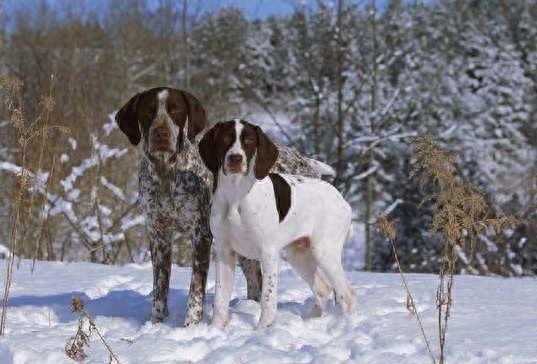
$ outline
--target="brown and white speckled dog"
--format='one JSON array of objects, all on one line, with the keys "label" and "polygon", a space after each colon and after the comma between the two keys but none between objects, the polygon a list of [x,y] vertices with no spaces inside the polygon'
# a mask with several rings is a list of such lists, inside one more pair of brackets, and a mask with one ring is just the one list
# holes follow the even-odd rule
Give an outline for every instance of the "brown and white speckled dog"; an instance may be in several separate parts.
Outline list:
[{"label": "brown and white speckled dog", "polygon": [[[143,141],[143,152],[139,174],[139,198],[149,231],[150,249],[153,268],[153,302],[151,316],[151,322],[161,322],[168,313],[167,305],[172,259],[172,234],[177,232],[190,237],[193,247],[192,272],[187,310],[184,325],[201,322],[203,316],[206,280],[209,266],[212,237],[209,226],[210,205],[213,177],[200,158],[195,138],[207,126],[206,113],[200,102],[188,92],[168,87],[158,87],[136,94],[116,113],[116,120],[120,129],[134,146]],[[318,177],[324,172],[328,172],[326,165],[301,156],[288,148],[280,148],[280,156],[274,167],[275,171]],[[259,299],[261,288],[261,271],[257,262],[241,258],[240,263],[247,279],[249,299]]]}]

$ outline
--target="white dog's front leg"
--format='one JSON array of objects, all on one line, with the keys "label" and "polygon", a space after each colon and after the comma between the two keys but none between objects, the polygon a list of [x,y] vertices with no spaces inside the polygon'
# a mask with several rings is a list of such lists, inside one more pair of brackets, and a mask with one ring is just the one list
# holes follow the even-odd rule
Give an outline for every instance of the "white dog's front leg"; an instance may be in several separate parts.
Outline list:
[{"label": "white dog's front leg", "polygon": [[265,328],[271,324],[275,317],[277,306],[277,296],[278,262],[278,256],[277,252],[263,252],[261,259],[261,265],[263,274],[262,281],[261,312],[260,320],[257,326],[258,330]]},{"label": "white dog's front leg", "polygon": [[215,266],[216,270],[215,295],[213,303],[213,315],[211,324],[219,327],[223,327],[228,323],[229,309],[229,303],[234,281],[234,273],[237,257],[236,253],[227,247],[217,247],[216,252],[216,262]]}]

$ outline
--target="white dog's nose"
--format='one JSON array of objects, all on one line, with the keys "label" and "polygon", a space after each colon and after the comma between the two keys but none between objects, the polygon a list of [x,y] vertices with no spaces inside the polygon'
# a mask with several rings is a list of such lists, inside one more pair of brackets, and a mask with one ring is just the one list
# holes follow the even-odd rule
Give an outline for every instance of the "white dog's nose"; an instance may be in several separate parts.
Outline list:
[{"label": "white dog's nose", "polygon": [[242,164],[242,155],[238,154],[230,154],[228,158],[228,164],[231,166],[236,166]]},{"label": "white dog's nose", "polygon": [[240,154],[233,153],[233,154],[228,155],[226,168],[229,173],[242,173],[243,171],[243,156]]}]

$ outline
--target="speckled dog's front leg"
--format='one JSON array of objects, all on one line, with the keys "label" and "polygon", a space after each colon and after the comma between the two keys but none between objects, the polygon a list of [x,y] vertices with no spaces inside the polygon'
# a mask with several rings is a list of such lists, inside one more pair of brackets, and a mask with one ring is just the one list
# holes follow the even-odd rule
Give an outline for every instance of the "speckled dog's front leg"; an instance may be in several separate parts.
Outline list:
[{"label": "speckled dog's front leg", "polygon": [[212,242],[212,236],[208,228],[204,229],[199,229],[192,239],[194,247],[193,254],[192,271],[187,311],[184,323],[185,326],[200,323],[203,319],[204,314],[205,294],[207,278],[210,262],[210,258]]},{"label": "speckled dog's front leg", "polygon": [[152,323],[162,322],[164,318],[168,315],[168,310],[167,303],[170,280],[172,260],[171,243],[171,234],[168,232],[156,222],[150,221],[148,225],[150,240],[150,247],[153,272],[153,300],[151,316],[150,318]]},{"label": "speckled dog's front leg", "polygon": [[242,256],[239,256],[239,264],[245,276],[247,285],[247,299],[254,300],[259,302],[261,297],[262,283],[262,272],[259,260],[249,259]]}]

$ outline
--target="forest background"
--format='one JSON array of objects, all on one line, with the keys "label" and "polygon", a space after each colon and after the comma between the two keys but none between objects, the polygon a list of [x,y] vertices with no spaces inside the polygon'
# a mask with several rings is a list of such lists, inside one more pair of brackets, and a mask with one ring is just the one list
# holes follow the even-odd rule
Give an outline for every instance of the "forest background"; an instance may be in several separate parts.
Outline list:
[{"label": "forest background", "polygon": [[[344,261],[347,270],[395,271],[395,257],[387,239],[377,232],[372,222],[386,208],[397,222],[397,247],[401,267],[408,272],[437,272],[442,258],[442,238],[429,230],[434,202],[426,199],[432,193],[410,174],[416,163],[410,138],[419,134],[429,134],[441,149],[457,154],[458,178],[481,187],[493,210],[515,215],[521,224],[501,235],[480,234],[478,247],[459,250],[461,270],[482,274],[534,275],[537,271],[537,2],[526,0],[439,0],[430,5],[392,0],[380,7],[375,1],[319,2],[310,7],[297,4],[293,13],[250,20],[240,8],[232,6],[211,10],[203,9],[201,0],[111,0],[97,12],[86,9],[77,2],[56,0],[54,7],[44,1],[35,1],[34,7],[2,12],[0,26],[0,206],[0,244],[8,245],[12,226],[14,199],[18,189],[20,166],[25,166],[33,178],[25,192],[17,254],[26,258],[118,264],[147,259],[147,237],[137,200],[137,174],[141,150],[129,145],[126,137],[114,126],[113,113],[135,93],[154,86],[163,85],[191,90],[207,108],[211,123],[238,115],[263,125],[278,142],[331,165],[337,173],[330,179],[354,207],[356,236],[347,243]],[[21,143],[33,130],[20,128],[12,110],[22,110],[25,122],[51,130],[42,134],[21,154]],[[177,236],[175,254],[177,264],[189,264],[188,242]]]}]

